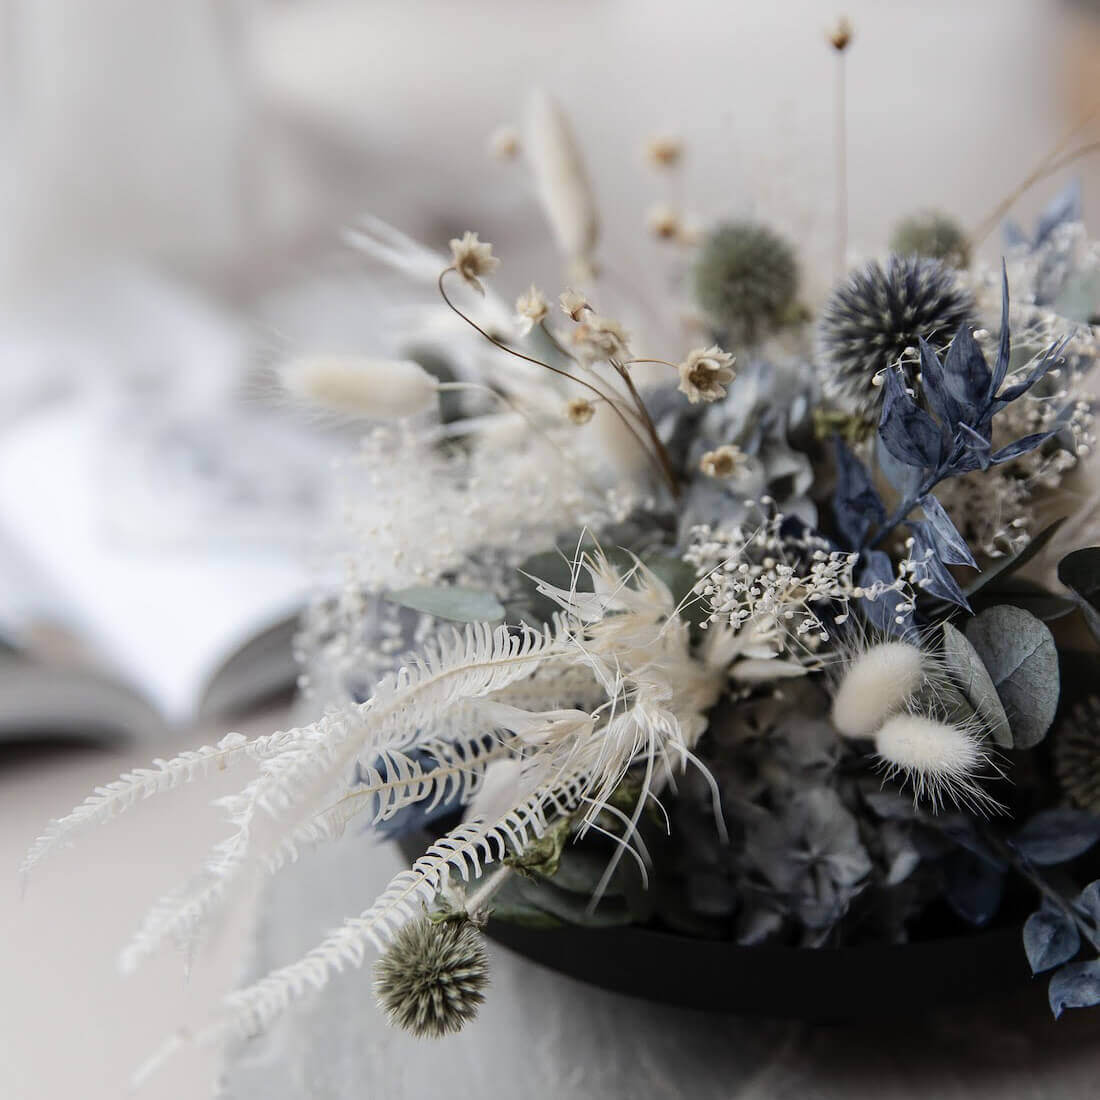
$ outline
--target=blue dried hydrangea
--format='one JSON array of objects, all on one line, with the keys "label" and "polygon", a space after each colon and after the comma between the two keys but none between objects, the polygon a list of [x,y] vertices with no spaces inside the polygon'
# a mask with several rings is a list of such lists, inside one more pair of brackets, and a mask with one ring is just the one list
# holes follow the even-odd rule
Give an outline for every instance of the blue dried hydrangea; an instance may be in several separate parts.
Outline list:
[{"label": "blue dried hydrangea", "polygon": [[873,420],[882,399],[881,381],[884,373],[923,338],[938,354],[944,351],[959,327],[973,319],[976,307],[971,294],[958,283],[954,271],[941,261],[915,256],[892,255],[884,266],[875,261],[856,271],[834,290],[824,309],[818,327],[822,356],[825,395],[847,411]]}]

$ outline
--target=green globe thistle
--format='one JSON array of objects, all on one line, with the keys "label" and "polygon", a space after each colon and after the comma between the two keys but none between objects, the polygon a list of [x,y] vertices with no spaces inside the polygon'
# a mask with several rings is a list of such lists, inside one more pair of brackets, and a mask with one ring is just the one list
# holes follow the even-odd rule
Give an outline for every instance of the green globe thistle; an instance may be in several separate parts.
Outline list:
[{"label": "green globe thistle", "polygon": [[818,325],[825,394],[841,408],[869,420],[875,418],[882,394],[881,373],[897,363],[907,349],[916,347],[921,336],[940,354],[947,348],[959,328],[973,318],[975,307],[972,295],[957,283],[955,273],[941,261],[913,256],[892,255],[884,267],[875,261],[851,273],[831,294]]},{"label": "green globe thistle", "polygon": [[374,985],[376,997],[387,1014],[390,1023],[419,1037],[440,1037],[457,1031],[474,1018],[484,999],[484,990],[488,982],[488,960],[479,930],[466,918],[450,918],[437,922],[422,918],[406,925],[397,933],[388,949],[374,966]]},{"label": "green globe thistle", "polygon": [[958,223],[946,215],[935,211],[930,211],[905,218],[896,225],[890,242],[891,252],[906,256],[917,256],[940,260],[952,267],[964,269],[970,265],[970,242]]},{"label": "green globe thistle", "polygon": [[1100,696],[1092,695],[1075,706],[1059,725],[1053,738],[1053,763],[1055,774],[1064,793],[1073,805],[1094,814],[1100,814]]},{"label": "green globe thistle", "polygon": [[792,318],[799,281],[799,271],[794,251],[785,240],[763,225],[751,221],[722,225],[709,235],[702,248],[694,274],[697,301],[723,339],[733,345],[753,345]]}]

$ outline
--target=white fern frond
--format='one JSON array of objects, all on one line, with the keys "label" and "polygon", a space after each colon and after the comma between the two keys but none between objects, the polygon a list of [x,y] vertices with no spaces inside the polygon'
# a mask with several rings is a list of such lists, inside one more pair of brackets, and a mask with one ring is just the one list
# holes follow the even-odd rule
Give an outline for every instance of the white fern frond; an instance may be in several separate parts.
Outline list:
[{"label": "white fern frond", "polygon": [[381,950],[396,931],[433,900],[455,873],[466,883],[481,876],[486,867],[502,859],[508,850],[521,851],[530,840],[543,834],[547,826],[546,804],[560,802],[563,789],[574,790],[574,807],[579,799],[584,777],[577,775],[559,778],[559,792],[552,792],[542,785],[490,826],[478,819],[462,824],[429,847],[410,869],[398,874],[370,908],[346,922],[300,960],[275,971],[253,985],[229,995],[225,1000],[223,1016],[200,1035],[200,1041],[211,1042],[232,1034],[244,1037],[262,1031],[297,998],[310,989],[320,990],[334,973],[362,966],[369,945]]},{"label": "white fern frond", "polygon": [[286,750],[302,734],[302,730],[288,730],[250,740],[238,733],[230,733],[216,744],[185,752],[171,759],[156,759],[151,768],[140,768],[124,774],[114,781],[98,788],[66,816],[52,821],[44,832],[30,847],[20,867],[23,877],[39,862],[58,847],[67,844],[78,832],[113,819],[143,800],[206,777],[216,770],[222,771],[245,760],[262,760]]}]

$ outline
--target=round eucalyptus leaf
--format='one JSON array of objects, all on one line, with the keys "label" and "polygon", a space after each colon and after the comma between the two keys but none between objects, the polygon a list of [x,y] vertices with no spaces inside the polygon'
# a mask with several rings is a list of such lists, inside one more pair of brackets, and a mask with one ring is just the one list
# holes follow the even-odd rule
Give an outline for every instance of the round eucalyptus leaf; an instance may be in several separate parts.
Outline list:
[{"label": "round eucalyptus leaf", "polygon": [[999,605],[977,615],[967,626],[966,637],[980,658],[1003,706],[1011,729],[1013,748],[1030,749],[1042,741],[1053,720],[1057,707],[1060,689],[1058,657],[1053,637],[1045,624],[1024,610],[1010,605]]},{"label": "round eucalyptus leaf", "polygon": [[949,623],[943,623],[944,655],[950,675],[972,706],[996,744],[1004,748],[1011,748],[1013,744],[1012,732],[1005,710],[992,680],[978,653],[964,635]]}]

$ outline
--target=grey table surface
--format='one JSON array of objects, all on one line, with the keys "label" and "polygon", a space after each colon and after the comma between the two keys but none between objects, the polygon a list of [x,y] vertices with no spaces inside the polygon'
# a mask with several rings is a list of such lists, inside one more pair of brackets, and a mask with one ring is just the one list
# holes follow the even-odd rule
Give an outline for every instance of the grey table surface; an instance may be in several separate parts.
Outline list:
[{"label": "grey table surface", "polygon": [[[1020,1098],[1076,1100],[1100,1096],[1100,1013],[1072,1012],[1057,1023],[1051,1019],[1039,981],[1018,996],[976,1006],[946,1008],[901,1026],[814,1026],[704,1014],[657,1005],[596,989],[545,969],[493,945],[491,992],[479,1018],[459,1035],[440,1041],[419,1041],[390,1029],[371,998],[369,968],[338,977],[322,994],[296,1008],[270,1032],[229,1052],[220,1083],[221,1100],[386,1100],[592,1097],[689,1097],[693,1100],[826,1100],[928,1098]],[[299,956],[345,915],[363,909],[400,862],[396,849],[349,836],[337,845],[313,853],[278,877],[261,901],[249,972],[256,975]]]}]

